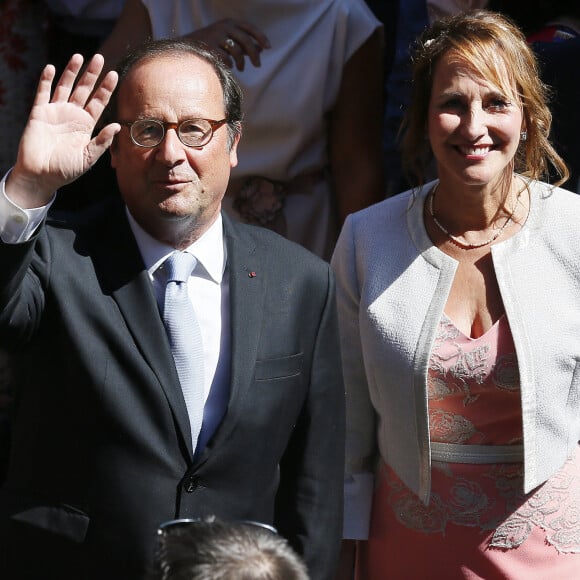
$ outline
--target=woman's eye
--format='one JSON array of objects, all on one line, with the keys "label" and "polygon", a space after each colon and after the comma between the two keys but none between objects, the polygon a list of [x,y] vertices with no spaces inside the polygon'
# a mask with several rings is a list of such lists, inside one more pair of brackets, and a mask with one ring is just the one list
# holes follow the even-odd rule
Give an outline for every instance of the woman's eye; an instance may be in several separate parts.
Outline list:
[{"label": "woman's eye", "polygon": [[463,104],[461,100],[457,98],[452,98],[447,100],[442,103],[442,108],[445,109],[455,110],[463,107]]},{"label": "woman's eye", "polygon": [[507,100],[501,99],[493,99],[489,102],[488,107],[489,109],[498,111],[506,109],[510,104]]}]

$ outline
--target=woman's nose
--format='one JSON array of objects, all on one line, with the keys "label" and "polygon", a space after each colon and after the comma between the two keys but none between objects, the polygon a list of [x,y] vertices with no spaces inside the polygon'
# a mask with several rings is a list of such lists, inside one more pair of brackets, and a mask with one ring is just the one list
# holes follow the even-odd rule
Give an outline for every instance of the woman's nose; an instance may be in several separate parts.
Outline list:
[{"label": "woman's nose", "polygon": [[486,133],[485,112],[480,106],[476,105],[468,109],[463,116],[461,127],[464,136],[471,140],[475,140]]}]

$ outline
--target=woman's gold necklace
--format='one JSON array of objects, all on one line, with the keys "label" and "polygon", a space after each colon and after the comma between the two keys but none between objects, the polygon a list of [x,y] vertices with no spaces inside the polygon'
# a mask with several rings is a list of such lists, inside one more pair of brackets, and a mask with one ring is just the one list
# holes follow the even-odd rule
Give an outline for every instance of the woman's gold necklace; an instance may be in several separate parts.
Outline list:
[{"label": "woman's gold necklace", "polygon": [[511,222],[515,211],[515,205],[503,224],[495,234],[490,238],[483,242],[474,244],[468,243],[451,234],[440,222],[434,214],[433,205],[433,200],[438,184],[436,184],[429,196],[429,204],[428,206],[429,212],[435,224],[449,239],[453,243],[462,249],[466,250],[480,248],[490,244],[496,240],[503,232]]}]

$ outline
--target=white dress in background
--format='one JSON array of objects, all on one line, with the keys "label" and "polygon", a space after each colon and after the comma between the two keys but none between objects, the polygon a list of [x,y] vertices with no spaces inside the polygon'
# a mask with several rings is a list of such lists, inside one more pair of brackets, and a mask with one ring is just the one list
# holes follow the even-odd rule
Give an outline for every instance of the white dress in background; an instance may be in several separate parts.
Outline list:
[{"label": "white dress in background", "polygon": [[[332,212],[331,190],[328,175],[326,114],[331,110],[338,95],[344,64],[381,24],[362,0],[247,0],[235,3],[230,0],[175,0],[169,1],[141,0],[149,12],[154,38],[181,36],[225,18],[233,18],[249,22],[266,34],[272,47],[261,52],[261,67],[255,67],[247,61],[245,71],[232,70],[242,86],[244,97],[243,135],[238,151],[239,164],[232,172],[233,187],[254,175],[291,184],[285,201],[286,237],[302,244],[321,256],[328,257],[337,234]],[[232,213],[231,196],[224,199],[224,207]],[[313,179],[303,178],[312,175]]]}]

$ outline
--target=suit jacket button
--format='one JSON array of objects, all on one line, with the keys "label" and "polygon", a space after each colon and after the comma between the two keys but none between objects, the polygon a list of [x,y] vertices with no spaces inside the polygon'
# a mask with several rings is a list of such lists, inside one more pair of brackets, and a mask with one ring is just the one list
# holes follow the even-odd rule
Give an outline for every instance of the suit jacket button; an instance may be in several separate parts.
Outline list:
[{"label": "suit jacket button", "polygon": [[184,488],[187,493],[192,493],[199,485],[199,481],[197,477],[193,476],[186,480],[184,484]]}]

